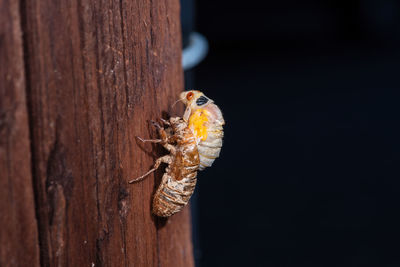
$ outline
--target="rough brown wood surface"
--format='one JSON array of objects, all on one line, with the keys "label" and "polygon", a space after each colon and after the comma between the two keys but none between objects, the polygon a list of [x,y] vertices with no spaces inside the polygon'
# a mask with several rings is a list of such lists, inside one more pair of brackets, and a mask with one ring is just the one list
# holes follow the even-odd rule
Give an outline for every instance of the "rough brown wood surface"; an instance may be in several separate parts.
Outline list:
[{"label": "rough brown wood surface", "polygon": [[29,128],[26,102],[22,36],[18,2],[11,0],[0,0],[0,266],[39,266],[39,252],[37,226],[35,215],[34,193],[32,188],[31,157],[29,137]]},{"label": "rough brown wood surface", "polygon": [[[19,186],[18,194],[10,197],[18,200],[12,224],[12,243],[18,243],[20,235],[29,232],[29,245],[24,250],[34,266],[38,261],[40,246],[40,266],[193,266],[189,208],[167,220],[158,219],[151,215],[151,198],[162,175],[161,170],[140,183],[129,185],[127,181],[140,175],[151,168],[154,159],[163,152],[161,148],[137,142],[136,137],[155,137],[155,131],[147,122],[164,114],[177,115],[183,111],[171,107],[183,87],[183,73],[181,67],[181,47],[179,9],[179,1],[147,1],[41,0],[23,0],[20,8],[12,1],[1,0],[0,20],[12,21],[0,26],[8,34],[19,21],[18,12],[20,12],[24,34],[24,63],[22,54],[21,35],[18,27],[0,58],[9,57],[11,52],[18,54],[5,61],[16,66],[12,82],[0,81],[6,87],[12,85],[16,88],[10,98],[21,105],[2,104],[1,111],[8,116],[13,116],[0,130],[6,141],[0,140],[2,160],[0,164],[19,173],[2,172],[1,185],[10,187],[10,182]],[[7,249],[0,248],[1,255],[9,253],[20,257],[22,251],[12,251],[13,247],[7,245]],[[3,5],[12,10],[10,17],[1,17],[5,12]],[[0,74],[9,71],[1,60]],[[29,124],[26,117],[25,90],[28,104]],[[0,236],[0,247],[7,243],[7,237]],[[12,113],[2,110],[17,107]],[[30,152],[28,124],[30,129],[31,148]],[[25,63],[26,87],[23,71]],[[38,223],[36,229],[35,209]],[[9,182],[21,176],[20,180]],[[32,201],[34,191],[36,202]]]}]

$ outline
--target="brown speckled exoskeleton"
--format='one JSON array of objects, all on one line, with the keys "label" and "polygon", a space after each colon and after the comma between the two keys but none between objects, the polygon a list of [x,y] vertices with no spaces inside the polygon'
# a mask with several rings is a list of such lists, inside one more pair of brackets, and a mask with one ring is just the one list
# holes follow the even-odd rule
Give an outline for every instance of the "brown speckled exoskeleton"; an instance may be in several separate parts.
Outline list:
[{"label": "brown speckled exoskeleton", "polygon": [[[157,123],[152,122],[158,129],[160,139],[150,140],[144,140],[138,137],[143,142],[148,142],[159,143],[171,153],[157,159],[152,169],[143,175],[129,182],[130,183],[136,182],[141,180],[154,171],[159,167],[161,163],[167,163],[168,165],[162,179],[161,183],[154,196],[152,206],[152,213],[161,217],[168,217],[180,211],[188,202],[194,191],[197,179],[196,179],[200,161],[196,140],[191,129],[189,129],[186,122],[182,118],[174,117],[168,121],[162,120],[164,127],[162,127]],[[165,125],[169,126],[165,129]]]}]

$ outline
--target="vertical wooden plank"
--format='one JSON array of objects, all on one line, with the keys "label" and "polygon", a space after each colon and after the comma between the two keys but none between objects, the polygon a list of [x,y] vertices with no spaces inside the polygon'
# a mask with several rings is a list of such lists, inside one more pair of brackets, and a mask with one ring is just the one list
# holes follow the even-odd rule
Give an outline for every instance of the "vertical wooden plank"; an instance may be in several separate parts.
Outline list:
[{"label": "vertical wooden plank", "polygon": [[39,249],[37,227],[35,213],[34,194],[32,184],[29,130],[26,101],[22,37],[19,12],[19,1],[5,0],[0,0],[0,227],[0,266],[39,266]]},{"label": "vertical wooden plank", "polygon": [[[144,146],[136,141],[136,136],[154,137],[154,131],[147,122],[160,117],[163,112],[176,115],[178,110],[172,110],[171,106],[183,88],[181,62],[181,47],[179,13],[179,1],[147,1],[141,0],[125,1],[63,0],[59,1],[45,0],[41,1],[27,0],[24,9],[26,20],[25,27],[26,31],[30,110],[33,127],[33,151],[38,202],[40,206],[38,211],[42,261],[45,266],[193,266],[190,233],[190,216],[188,209],[165,222],[151,216],[150,210],[151,200],[155,187],[154,177],[130,186],[127,181],[142,174],[152,166],[156,147]],[[157,172],[156,177],[160,178],[162,172]]]}]

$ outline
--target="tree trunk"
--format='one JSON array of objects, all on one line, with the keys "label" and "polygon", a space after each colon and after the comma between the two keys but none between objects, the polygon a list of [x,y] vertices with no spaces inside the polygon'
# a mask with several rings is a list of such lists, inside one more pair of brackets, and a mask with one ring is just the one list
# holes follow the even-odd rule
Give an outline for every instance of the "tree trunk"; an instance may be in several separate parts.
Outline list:
[{"label": "tree trunk", "polygon": [[[130,185],[127,181],[139,176],[150,169],[156,156],[167,153],[158,147],[137,142],[136,136],[147,138],[156,138],[155,131],[148,122],[167,115],[182,115],[182,109],[172,109],[172,104],[183,89],[183,73],[181,67],[181,45],[179,15],[179,1],[150,1],[36,0],[23,0],[20,8],[11,0],[0,0],[0,29],[7,42],[0,42],[0,73],[11,76],[10,80],[1,79],[0,134],[1,199],[0,266],[23,266],[22,261],[35,266],[193,266],[189,208],[164,221],[151,215],[151,199],[162,175],[160,170],[142,182]],[[23,43],[20,31],[21,23],[24,32]],[[9,11],[9,17],[3,17]]]}]

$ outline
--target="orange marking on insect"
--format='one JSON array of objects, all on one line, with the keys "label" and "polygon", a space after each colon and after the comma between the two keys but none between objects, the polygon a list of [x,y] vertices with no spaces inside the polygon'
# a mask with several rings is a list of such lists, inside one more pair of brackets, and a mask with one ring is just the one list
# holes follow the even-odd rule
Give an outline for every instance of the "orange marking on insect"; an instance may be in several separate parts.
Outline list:
[{"label": "orange marking on insect", "polygon": [[189,128],[190,128],[194,131],[194,135],[204,141],[207,139],[208,135],[208,129],[207,124],[209,120],[210,113],[206,110],[200,109],[198,109],[190,116],[189,121]]}]

